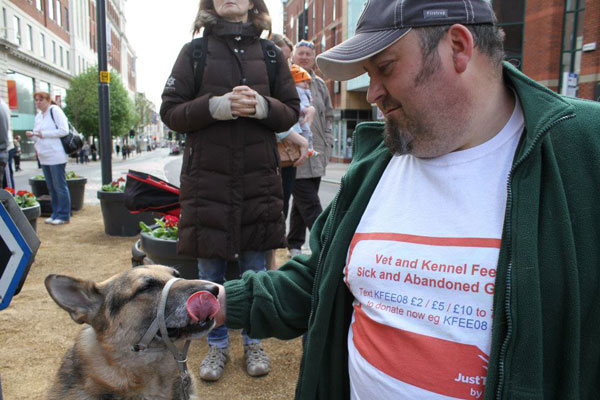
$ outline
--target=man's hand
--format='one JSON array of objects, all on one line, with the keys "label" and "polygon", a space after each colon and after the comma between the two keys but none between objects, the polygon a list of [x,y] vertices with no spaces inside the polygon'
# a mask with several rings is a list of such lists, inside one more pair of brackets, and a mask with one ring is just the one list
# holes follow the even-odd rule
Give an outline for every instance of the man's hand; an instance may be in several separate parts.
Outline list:
[{"label": "man's hand", "polygon": [[301,157],[294,163],[294,167],[301,166],[307,158],[308,145],[309,145],[308,141],[304,137],[298,133],[292,130],[289,135],[282,140],[296,145],[300,148]]}]

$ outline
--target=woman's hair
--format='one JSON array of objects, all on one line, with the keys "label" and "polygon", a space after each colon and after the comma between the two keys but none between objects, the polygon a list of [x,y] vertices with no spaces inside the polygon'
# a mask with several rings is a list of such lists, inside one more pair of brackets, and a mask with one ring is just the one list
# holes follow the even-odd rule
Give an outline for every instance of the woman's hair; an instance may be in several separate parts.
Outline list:
[{"label": "woman's hair", "polygon": [[287,46],[292,52],[294,49],[294,47],[290,39],[285,36],[278,33],[272,33],[269,38],[272,42],[280,48]]},{"label": "woman's hair", "polygon": [[[254,25],[260,32],[267,30],[271,35],[271,29],[272,27],[270,15],[264,0],[253,0],[254,7],[248,11],[248,21],[254,24]],[[215,10],[213,0],[200,0],[199,9],[193,27],[193,34],[197,33],[204,27],[214,25],[220,17]]]},{"label": "woman's hair", "polygon": [[48,92],[40,91],[33,93],[33,97],[34,99],[39,96],[40,97],[50,102],[52,102],[50,95]]}]

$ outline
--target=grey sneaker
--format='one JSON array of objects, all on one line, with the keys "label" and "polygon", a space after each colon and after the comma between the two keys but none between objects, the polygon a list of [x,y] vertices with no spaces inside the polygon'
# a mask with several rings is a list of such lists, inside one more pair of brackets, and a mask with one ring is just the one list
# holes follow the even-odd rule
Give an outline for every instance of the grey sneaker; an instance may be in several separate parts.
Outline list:
[{"label": "grey sneaker", "polygon": [[200,369],[200,378],[206,381],[216,381],[222,377],[225,365],[229,360],[229,352],[228,348],[220,348],[213,346],[209,346],[209,350],[201,364]]},{"label": "grey sneaker", "polygon": [[251,376],[262,376],[268,374],[270,370],[270,361],[266,353],[262,348],[260,343],[252,343],[254,344],[244,345],[244,355],[246,359],[247,369],[247,373]]}]

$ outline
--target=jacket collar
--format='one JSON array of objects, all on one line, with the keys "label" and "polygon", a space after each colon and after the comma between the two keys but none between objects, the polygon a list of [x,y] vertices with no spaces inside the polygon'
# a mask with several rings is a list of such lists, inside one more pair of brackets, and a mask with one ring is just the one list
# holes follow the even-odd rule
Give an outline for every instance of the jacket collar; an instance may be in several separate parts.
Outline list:
[{"label": "jacket collar", "polygon": [[504,61],[503,70],[505,83],[515,91],[517,95],[521,105],[525,119],[525,130],[520,148],[518,152],[518,156],[525,154],[539,141],[541,135],[545,135],[551,126],[562,118],[570,115],[574,115],[574,107],[563,97],[531,79],[522,73],[511,64]]},{"label": "jacket collar", "polygon": [[253,37],[258,37],[259,35],[258,31],[254,24],[250,22],[242,23],[238,23],[230,22],[220,19],[218,19],[215,24],[211,26],[206,28],[208,33],[212,34],[216,36],[230,36]]}]

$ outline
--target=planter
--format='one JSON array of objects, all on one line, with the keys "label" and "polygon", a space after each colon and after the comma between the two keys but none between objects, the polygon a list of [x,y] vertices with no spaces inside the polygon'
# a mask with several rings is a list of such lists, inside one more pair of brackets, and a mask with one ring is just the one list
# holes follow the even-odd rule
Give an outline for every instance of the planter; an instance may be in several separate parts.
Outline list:
[{"label": "planter", "polygon": [[34,231],[37,231],[37,219],[41,214],[41,208],[40,204],[38,204],[33,206],[25,208],[21,208],[21,210],[29,222],[32,227]]},{"label": "planter", "polygon": [[67,183],[70,194],[71,202],[71,210],[80,210],[83,208],[85,191],[85,185],[87,182],[87,178],[75,178],[73,179],[68,179]]},{"label": "planter", "polygon": [[[71,209],[76,211],[82,209],[84,201],[85,185],[87,182],[87,178],[80,178],[68,179],[67,184],[69,190],[71,201]],[[38,179],[30,178],[29,181],[32,193],[38,198],[44,195],[49,195],[49,193],[45,179]],[[51,214],[51,207],[50,212]]]},{"label": "planter", "polygon": [[176,268],[179,272],[182,278],[187,279],[198,279],[198,270],[197,266],[198,262],[196,258],[178,255],[176,251],[177,241],[171,240],[157,239],[145,232],[141,232],[141,248],[151,263],[170,266]]},{"label": "planter", "polygon": [[132,214],[124,205],[124,193],[120,192],[112,192],[98,191],[97,196],[100,201],[106,235],[115,236],[136,236],[141,230],[139,224],[140,220],[149,225],[154,224],[154,219],[161,217],[153,213],[145,212]]}]

